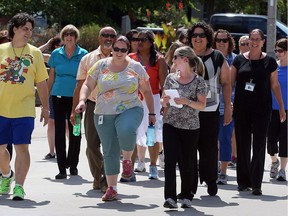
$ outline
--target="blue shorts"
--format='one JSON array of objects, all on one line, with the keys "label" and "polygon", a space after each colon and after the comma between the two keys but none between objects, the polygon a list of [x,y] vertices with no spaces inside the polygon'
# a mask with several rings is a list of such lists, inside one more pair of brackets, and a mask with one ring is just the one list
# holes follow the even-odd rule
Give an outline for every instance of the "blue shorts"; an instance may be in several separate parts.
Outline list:
[{"label": "blue shorts", "polygon": [[49,118],[54,119],[54,111],[53,106],[52,97],[50,94],[49,99],[49,105],[50,111]]},{"label": "blue shorts", "polygon": [[0,145],[7,144],[11,144],[11,143],[15,145],[20,144],[30,144],[31,142],[31,136],[34,129],[34,117],[11,118],[8,118],[1,116],[0,117]]}]

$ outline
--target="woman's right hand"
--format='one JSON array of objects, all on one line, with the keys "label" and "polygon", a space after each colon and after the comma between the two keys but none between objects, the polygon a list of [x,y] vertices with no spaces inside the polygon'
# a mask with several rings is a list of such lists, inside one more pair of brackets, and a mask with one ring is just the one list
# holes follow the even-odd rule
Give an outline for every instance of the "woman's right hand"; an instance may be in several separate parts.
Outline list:
[{"label": "woman's right hand", "polygon": [[171,98],[170,96],[166,95],[162,95],[162,97],[160,101],[162,106],[165,107],[166,107],[169,102]]},{"label": "woman's right hand", "polygon": [[86,104],[84,100],[80,100],[78,104],[75,109],[75,112],[78,113],[84,112],[86,109]]}]

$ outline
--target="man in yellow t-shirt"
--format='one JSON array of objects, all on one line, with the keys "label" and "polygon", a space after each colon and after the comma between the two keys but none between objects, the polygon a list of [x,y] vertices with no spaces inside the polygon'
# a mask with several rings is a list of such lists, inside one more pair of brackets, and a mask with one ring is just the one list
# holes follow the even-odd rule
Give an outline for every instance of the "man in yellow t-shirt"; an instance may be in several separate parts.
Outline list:
[{"label": "man in yellow t-shirt", "polygon": [[[25,193],[23,188],[24,182],[30,166],[30,157],[28,147],[31,142],[31,135],[34,129],[35,107],[35,92],[34,85],[36,85],[40,99],[42,103],[42,108],[40,121],[44,121],[44,126],[47,124],[49,115],[48,96],[48,91],[46,81],[48,74],[44,62],[41,51],[28,43],[32,35],[32,31],[34,26],[34,21],[33,17],[25,13],[19,13],[12,18],[9,22],[8,29],[8,34],[13,41],[0,45],[0,134],[0,168],[2,172],[2,180],[0,184],[0,194],[8,194],[11,188],[11,184],[15,177],[15,186],[13,190],[13,200],[23,200]],[[8,143],[13,143],[16,151],[15,168],[15,176],[11,169],[9,152],[6,149]]]}]

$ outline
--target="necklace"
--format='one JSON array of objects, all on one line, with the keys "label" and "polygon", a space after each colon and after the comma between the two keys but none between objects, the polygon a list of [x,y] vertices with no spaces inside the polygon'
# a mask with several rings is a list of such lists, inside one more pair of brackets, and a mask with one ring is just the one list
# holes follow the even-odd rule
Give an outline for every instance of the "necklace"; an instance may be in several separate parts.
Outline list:
[{"label": "necklace", "polygon": [[[250,84],[251,83],[253,82],[254,74],[254,67],[252,65],[250,55],[250,51],[248,54],[249,64],[251,68],[252,72],[250,80]],[[261,52],[259,57],[257,61],[256,59],[257,63],[259,63],[259,59],[260,60],[262,56],[262,52]]]},{"label": "necklace", "polygon": [[11,42],[13,51],[15,56],[15,58],[19,58],[19,61],[20,60],[21,60],[23,52],[26,46],[26,45],[23,47],[21,52],[20,57],[17,56],[16,53],[15,49],[14,48],[13,42]]}]

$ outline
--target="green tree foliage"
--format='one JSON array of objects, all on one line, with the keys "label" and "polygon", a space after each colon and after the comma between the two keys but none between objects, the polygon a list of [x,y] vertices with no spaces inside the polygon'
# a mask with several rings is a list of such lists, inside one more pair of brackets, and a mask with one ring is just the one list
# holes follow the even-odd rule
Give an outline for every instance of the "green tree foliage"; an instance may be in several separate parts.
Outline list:
[{"label": "green tree foliage", "polygon": [[[68,0],[70,1],[62,0],[0,0],[0,16],[12,16],[19,12],[26,12],[32,14],[41,11],[45,13],[50,24],[51,23],[59,23],[61,27],[72,22],[75,26],[80,26],[91,23],[96,23],[102,26],[109,24],[110,25],[115,26],[120,24],[122,15],[134,13],[139,18],[149,21],[147,18],[147,9],[154,13],[154,11],[163,14],[167,12],[166,3],[169,2],[172,7],[177,7],[180,0],[132,0]],[[223,0],[219,1],[213,0],[182,0],[184,6],[183,11],[187,12],[187,7],[192,8],[197,1],[204,4],[208,18],[214,13],[219,12],[239,12],[257,14],[267,14],[267,1],[259,0]],[[278,0],[278,11],[283,21],[287,23],[287,0]],[[164,21],[165,17],[160,16],[160,20],[156,21],[160,23]],[[182,19],[181,17],[175,17],[178,21]],[[172,15],[170,18],[175,20]]]}]

